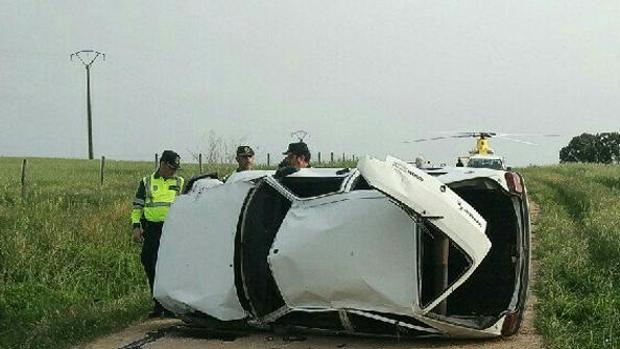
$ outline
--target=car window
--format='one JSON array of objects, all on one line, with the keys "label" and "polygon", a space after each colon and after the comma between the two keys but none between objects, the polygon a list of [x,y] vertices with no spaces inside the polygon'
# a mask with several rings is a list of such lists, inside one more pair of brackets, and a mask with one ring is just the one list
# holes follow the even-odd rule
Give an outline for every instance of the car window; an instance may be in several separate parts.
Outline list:
[{"label": "car window", "polygon": [[496,169],[501,170],[503,167],[502,161],[499,159],[483,159],[478,158],[474,159],[470,159],[468,163],[468,167],[481,168],[485,168]]},{"label": "car window", "polygon": [[340,191],[343,181],[348,177],[296,177],[292,176],[283,178],[279,181],[283,186],[298,197],[303,198],[313,197],[333,193]]}]

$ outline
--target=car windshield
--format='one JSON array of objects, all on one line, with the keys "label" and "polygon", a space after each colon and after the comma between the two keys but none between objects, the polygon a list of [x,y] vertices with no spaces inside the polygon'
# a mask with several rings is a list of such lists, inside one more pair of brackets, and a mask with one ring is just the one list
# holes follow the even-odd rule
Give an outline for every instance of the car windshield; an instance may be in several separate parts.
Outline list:
[{"label": "car windshield", "polygon": [[468,167],[481,168],[487,168],[500,170],[503,169],[503,165],[501,159],[496,159],[478,158],[474,158],[469,160],[467,165]]}]

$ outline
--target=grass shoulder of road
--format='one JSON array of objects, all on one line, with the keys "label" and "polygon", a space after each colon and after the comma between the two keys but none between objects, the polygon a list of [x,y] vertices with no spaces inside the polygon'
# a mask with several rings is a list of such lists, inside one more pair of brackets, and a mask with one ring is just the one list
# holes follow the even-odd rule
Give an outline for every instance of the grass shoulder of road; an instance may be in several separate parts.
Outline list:
[{"label": "grass shoulder of road", "polygon": [[574,164],[545,167],[530,167],[522,170],[531,197],[539,204],[541,211],[536,223],[536,257],[539,263],[538,279],[535,286],[538,298],[536,327],[543,336],[547,347],[552,348],[616,348],[620,347],[620,269],[620,167],[589,164]]},{"label": "grass shoulder of road", "polygon": [[[106,161],[104,184],[99,184],[99,161],[36,158],[28,159],[26,200],[21,199],[21,158],[0,158],[0,166],[3,170],[0,174],[0,348],[64,348],[122,327],[143,317],[150,307],[148,288],[139,258],[140,246],[132,242],[129,232],[130,204],[140,178],[153,172],[153,162]],[[205,165],[205,172],[217,172],[221,176],[232,173],[234,165]],[[180,174],[187,179],[199,173],[197,164],[185,164]],[[355,166],[351,163],[333,163],[332,167]]]}]

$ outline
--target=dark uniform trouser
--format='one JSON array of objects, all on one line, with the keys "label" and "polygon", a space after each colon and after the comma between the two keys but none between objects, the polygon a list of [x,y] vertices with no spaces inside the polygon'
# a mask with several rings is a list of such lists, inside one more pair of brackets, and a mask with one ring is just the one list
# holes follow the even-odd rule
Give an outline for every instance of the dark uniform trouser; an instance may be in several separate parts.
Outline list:
[{"label": "dark uniform trouser", "polygon": [[[144,240],[141,255],[141,261],[148,279],[151,292],[151,296],[153,293],[153,289],[158,252],[162,232],[163,222],[154,223],[146,221],[144,229]],[[156,300],[154,299],[154,311],[159,312],[164,311],[163,306]]]}]

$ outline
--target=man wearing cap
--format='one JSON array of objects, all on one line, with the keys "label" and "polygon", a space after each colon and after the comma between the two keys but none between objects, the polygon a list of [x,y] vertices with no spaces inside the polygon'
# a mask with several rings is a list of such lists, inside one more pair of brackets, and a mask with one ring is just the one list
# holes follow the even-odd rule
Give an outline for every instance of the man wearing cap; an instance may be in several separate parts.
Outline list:
[{"label": "man wearing cap", "polygon": [[310,152],[306,143],[299,141],[300,142],[290,143],[288,146],[287,150],[282,154],[287,156],[286,157],[281,164],[276,172],[275,177],[280,178],[284,177],[298,171],[298,170],[302,168],[306,168],[310,167],[309,161],[311,156]]},{"label": "man wearing cap", "polygon": [[310,167],[309,163],[311,155],[306,143],[299,141],[301,142],[290,143],[287,150],[282,155],[287,155],[286,159],[288,163],[288,166],[293,167],[298,169]]},{"label": "man wearing cap", "polygon": [[251,170],[254,164],[255,156],[253,149],[250,146],[244,145],[242,146],[238,146],[236,152],[236,159],[238,166],[236,170],[232,173],[224,177],[223,181],[226,182],[234,173],[246,171]]},{"label": "man wearing cap", "polygon": [[[167,215],[170,206],[182,191],[184,183],[184,178],[174,175],[180,167],[180,156],[172,150],[164,150],[161,156],[158,169],[150,175],[141,179],[133,203],[133,209],[131,213],[131,221],[133,229],[133,239],[137,242],[143,242],[141,257],[141,261],[148,279],[150,289],[152,294],[159,245],[164,221]],[[154,308],[148,317],[170,315],[158,301],[154,300]]]},{"label": "man wearing cap", "polygon": [[239,172],[251,170],[254,164],[255,154],[253,150],[250,146],[245,145],[237,147],[236,156],[236,160],[238,164],[238,167],[235,172]]}]

